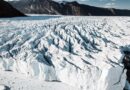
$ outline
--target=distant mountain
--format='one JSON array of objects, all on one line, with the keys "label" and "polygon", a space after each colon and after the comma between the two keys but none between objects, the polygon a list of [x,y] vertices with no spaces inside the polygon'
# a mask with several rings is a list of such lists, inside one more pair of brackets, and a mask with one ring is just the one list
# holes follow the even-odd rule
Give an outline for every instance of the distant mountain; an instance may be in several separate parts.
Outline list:
[{"label": "distant mountain", "polygon": [[12,1],[10,2],[13,6],[19,10],[24,13],[28,13],[39,14],[60,14],[58,9],[62,8],[61,7],[59,3],[49,0],[23,0],[19,1]]},{"label": "distant mountain", "polygon": [[11,17],[22,16],[26,16],[23,14],[19,11],[12,7],[9,3],[2,0],[0,0],[0,17]]},{"label": "distant mountain", "polygon": [[130,16],[130,11],[128,10],[122,10],[111,8],[102,8],[86,5],[77,3],[76,1],[72,2],[64,2],[60,3],[50,0],[22,0],[20,1],[11,1],[10,3],[19,10],[24,13],[33,14],[31,13],[36,14],[54,14],[69,15],[89,15],[104,16]]}]

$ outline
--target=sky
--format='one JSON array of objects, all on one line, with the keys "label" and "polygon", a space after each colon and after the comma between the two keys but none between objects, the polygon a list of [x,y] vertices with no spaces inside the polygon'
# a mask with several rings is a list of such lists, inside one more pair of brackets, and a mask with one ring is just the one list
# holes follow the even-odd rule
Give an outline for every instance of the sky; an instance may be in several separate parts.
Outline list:
[{"label": "sky", "polygon": [[[78,1],[78,2],[83,4],[91,5],[91,6],[97,6],[97,7],[105,7],[105,8],[118,8],[118,9],[129,9],[130,10],[130,0],[54,0],[58,2],[61,2],[61,1]],[[11,2],[12,0],[10,0]],[[6,0],[7,1],[7,0]],[[9,1],[9,0],[8,1]],[[15,1],[16,1],[16,0]]]}]

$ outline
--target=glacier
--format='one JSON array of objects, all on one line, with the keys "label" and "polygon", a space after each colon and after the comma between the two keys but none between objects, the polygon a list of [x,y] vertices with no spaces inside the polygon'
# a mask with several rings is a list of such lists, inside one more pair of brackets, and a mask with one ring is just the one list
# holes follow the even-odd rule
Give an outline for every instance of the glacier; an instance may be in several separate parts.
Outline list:
[{"label": "glacier", "polygon": [[17,19],[0,19],[0,71],[13,72],[25,75],[26,77],[35,78],[45,81],[50,82],[61,82],[77,88],[80,90],[123,90],[125,86],[126,80],[126,71],[127,71],[122,63],[122,59],[124,55],[122,52],[123,48],[130,45],[130,17],[92,17],[76,16],[78,17],[72,16],[60,16],[60,17],[45,19],[40,18],[40,20],[32,19],[33,20]]}]

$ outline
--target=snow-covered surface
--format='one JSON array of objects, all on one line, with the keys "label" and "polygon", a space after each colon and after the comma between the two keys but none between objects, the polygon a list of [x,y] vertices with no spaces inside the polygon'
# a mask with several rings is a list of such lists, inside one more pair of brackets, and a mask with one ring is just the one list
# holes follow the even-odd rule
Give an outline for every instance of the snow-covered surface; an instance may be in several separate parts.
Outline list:
[{"label": "snow-covered surface", "polygon": [[[57,82],[46,82],[42,80],[40,80],[33,78],[27,77],[24,75],[12,72],[2,72],[4,71],[0,72],[0,85],[1,83],[0,88],[0,90],[78,90],[78,89],[63,83]],[[7,89],[7,85],[8,87],[11,89]]]},{"label": "snow-covered surface", "polygon": [[[67,16],[69,17],[64,17],[42,20],[23,20],[25,19],[14,20],[4,19],[0,20],[0,71],[11,71],[15,73],[23,74],[27,77],[34,78],[44,81],[59,81],[61,82],[82,90],[123,90],[125,85],[126,77],[126,71],[127,70],[123,71],[123,66],[121,63],[123,55],[121,52],[123,48],[130,44],[130,17],[75,17]],[[27,89],[22,89],[25,90]],[[36,89],[39,90],[41,89]]]},{"label": "snow-covered surface", "polygon": [[0,90],[6,90],[6,86],[4,85],[0,85]]}]

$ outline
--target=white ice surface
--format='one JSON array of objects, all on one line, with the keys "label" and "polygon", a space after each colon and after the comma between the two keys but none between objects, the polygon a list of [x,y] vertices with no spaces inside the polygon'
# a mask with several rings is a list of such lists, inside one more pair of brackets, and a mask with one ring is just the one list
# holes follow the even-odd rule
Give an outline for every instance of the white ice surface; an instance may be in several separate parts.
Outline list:
[{"label": "white ice surface", "polygon": [[0,85],[0,90],[6,90],[5,85]]},{"label": "white ice surface", "polygon": [[63,17],[44,20],[40,19],[41,20],[24,20],[20,19],[10,20],[6,20],[4,19],[0,20],[0,70],[7,71],[11,71],[17,73],[21,73],[31,78],[36,78],[40,80],[47,81],[58,81],[83,90],[123,90],[125,84],[126,78],[126,74],[125,76],[126,71],[123,72],[123,66],[121,62],[123,55],[121,52],[122,49],[128,45],[130,45],[130,17],[71,17],[67,17]]},{"label": "white ice surface", "polygon": [[5,72],[1,71],[0,74],[0,85],[1,83],[0,88],[0,90],[9,90],[4,88],[6,88],[5,85],[9,87],[10,89],[11,90],[78,90],[78,89],[63,83],[59,82],[47,82],[40,80],[38,80],[34,78],[27,77],[24,75],[12,72]]}]

